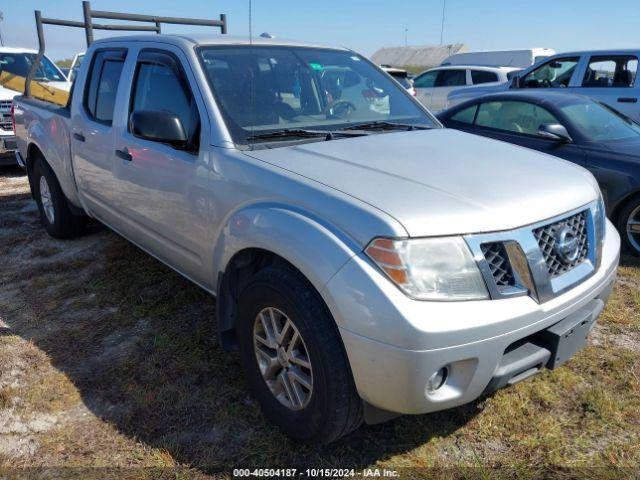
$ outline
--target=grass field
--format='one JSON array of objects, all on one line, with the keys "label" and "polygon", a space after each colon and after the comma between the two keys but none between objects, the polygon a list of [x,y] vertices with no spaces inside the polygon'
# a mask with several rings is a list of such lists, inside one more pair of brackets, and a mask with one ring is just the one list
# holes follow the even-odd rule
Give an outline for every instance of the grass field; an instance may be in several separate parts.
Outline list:
[{"label": "grass field", "polygon": [[36,208],[29,194],[26,180],[17,169],[0,171],[0,476],[39,472],[43,478],[189,478],[230,477],[234,467],[296,467],[385,468],[397,470],[403,478],[445,477],[454,478],[626,478],[640,475],[640,262],[624,257],[612,299],[584,350],[563,367],[457,409],[430,415],[400,418],[380,426],[366,426],[333,445],[320,448],[302,447],[290,441],[264,421],[256,403],[249,397],[236,357],[217,348],[214,300],[169,269],[99,225],[81,239],[55,242],[39,226]]}]

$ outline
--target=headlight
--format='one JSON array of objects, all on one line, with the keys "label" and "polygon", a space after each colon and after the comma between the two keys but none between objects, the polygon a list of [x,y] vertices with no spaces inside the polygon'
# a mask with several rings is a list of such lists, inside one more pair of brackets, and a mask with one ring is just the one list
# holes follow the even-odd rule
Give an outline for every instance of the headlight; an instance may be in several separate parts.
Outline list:
[{"label": "headlight", "polygon": [[467,245],[461,237],[441,237],[437,238],[396,240],[380,238],[373,240],[365,250],[366,254],[385,272],[387,276],[409,296],[422,300],[469,300],[488,299],[489,295],[480,272]]},{"label": "headlight", "polygon": [[596,239],[596,262],[599,266],[606,228],[606,210],[602,194],[600,194],[593,213]]}]

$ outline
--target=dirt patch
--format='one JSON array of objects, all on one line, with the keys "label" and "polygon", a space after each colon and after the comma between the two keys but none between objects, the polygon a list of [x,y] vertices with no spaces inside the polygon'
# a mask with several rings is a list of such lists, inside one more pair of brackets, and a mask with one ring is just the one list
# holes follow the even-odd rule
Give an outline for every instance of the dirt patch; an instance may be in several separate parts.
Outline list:
[{"label": "dirt patch", "polygon": [[593,332],[589,346],[561,368],[456,409],[429,415],[401,418],[381,425],[364,427],[329,447],[308,447],[292,443],[268,423],[249,394],[235,355],[221,352],[216,343],[215,300],[171,270],[106,229],[97,225],[84,237],[63,242],[52,239],[41,229],[25,176],[0,173],[0,459],[0,469],[31,467],[49,469],[49,478],[61,478],[73,471],[77,478],[157,478],[167,470],[172,478],[228,477],[233,467],[293,467],[396,468],[406,477],[421,478],[428,474],[456,478],[483,478],[501,468],[506,477],[546,478],[561,470],[570,478],[624,477],[622,469],[640,466],[640,263],[625,258],[612,299]]}]

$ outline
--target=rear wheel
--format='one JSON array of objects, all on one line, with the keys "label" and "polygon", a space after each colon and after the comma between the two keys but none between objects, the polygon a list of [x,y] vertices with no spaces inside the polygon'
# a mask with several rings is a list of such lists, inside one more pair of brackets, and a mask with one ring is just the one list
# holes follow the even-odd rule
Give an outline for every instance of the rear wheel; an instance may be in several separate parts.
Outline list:
[{"label": "rear wheel", "polygon": [[259,402],[266,417],[294,439],[310,443],[328,443],[350,432],[359,426],[362,420],[362,402],[356,391],[346,356],[335,323],[318,294],[298,272],[286,267],[268,267],[254,275],[242,292],[238,304],[238,319],[237,330],[241,358],[251,391]]},{"label": "rear wheel", "polygon": [[49,166],[41,159],[37,159],[33,169],[33,180],[34,194],[39,211],[42,224],[50,235],[55,238],[71,238],[79,235],[83,232],[86,218],[87,217],[75,215],[71,212],[69,206],[55,175]]}]

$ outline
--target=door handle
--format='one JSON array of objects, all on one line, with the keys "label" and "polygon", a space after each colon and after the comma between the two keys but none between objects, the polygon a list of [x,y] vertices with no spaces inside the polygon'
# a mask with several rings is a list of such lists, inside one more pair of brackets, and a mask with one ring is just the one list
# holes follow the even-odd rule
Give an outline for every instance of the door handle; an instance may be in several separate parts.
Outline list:
[{"label": "door handle", "polygon": [[126,147],[124,149],[120,150],[115,150],[115,156],[123,160],[131,162],[133,160],[132,156],[128,151]]},{"label": "door handle", "polygon": [[85,138],[83,134],[79,133],[73,133],[73,138],[80,142],[85,142]]},{"label": "door handle", "polygon": [[622,97],[617,99],[617,101],[620,103],[636,103],[638,102],[638,98],[628,97]]}]

